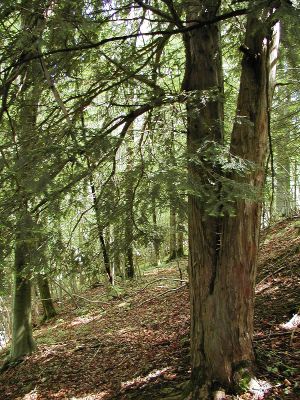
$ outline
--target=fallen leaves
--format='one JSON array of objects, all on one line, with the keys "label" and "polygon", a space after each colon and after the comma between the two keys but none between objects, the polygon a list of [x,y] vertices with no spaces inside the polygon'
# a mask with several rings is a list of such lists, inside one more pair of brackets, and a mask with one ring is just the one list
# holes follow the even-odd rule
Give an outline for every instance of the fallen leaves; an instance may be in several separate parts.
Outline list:
[{"label": "fallen leaves", "polygon": [[[0,376],[0,400],[64,400],[117,400],[178,399],[183,390],[181,385],[185,385],[189,378],[189,301],[188,288],[179,277],[176,264],[151,271],[139,281],[118,286],[118,295],[105,302],[85,302],[85,299],[107,299],[105,286],[96,287],[85,293],[79,301],[83,308],[75,309],[71,301],[66,303],[56,319],[35,330],[35,336],[39,345],[38,351],[15,368],[8,370]],[[291,331],[286,331],[282,325],[292,317],[288,314],[292,306],[299,298],[299,290],[295,264],[291,267],[281,269],[275,276],[270,272],[272,255],[283,254],[287,234],[294,234],[293,229],[287,228],[283,237],[284,244],[278,242],[278,233],[275,229],[271,233],[276,236],[276,245],[271,238],[265,244],[262,255],[263,259],[260,270],[259,280],[263,280],[257,294],[255,324],[255,348],[258,361],[257,382],[270,381],[272,388],[268,387],[270,399],[275,398],[297,399],[297,369],[300,365],[300,358],[294,345],[299,339],[298,331],[294,333],[293,347],[290,345]],[[258,392],[244,394],[238,398],[253,400]],[[266,390],[260,390],[264,397]],[[293,235],[293,244],[297,240]],[[270,263],[264,264],[268,258]]]}]

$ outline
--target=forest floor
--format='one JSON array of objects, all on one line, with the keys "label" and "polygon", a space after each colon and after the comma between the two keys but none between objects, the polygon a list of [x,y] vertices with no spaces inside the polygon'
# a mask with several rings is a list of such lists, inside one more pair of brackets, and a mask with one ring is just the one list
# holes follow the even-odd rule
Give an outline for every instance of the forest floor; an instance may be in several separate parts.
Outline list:
[{"label": "forest floor", "polygon": [[[172,400],[183,399],[189,376],[189,301],[186,269],[187,259],[144,272],[140,279],[131,283],[119,283],[114,289],[103,285],[89,290],[64,302],[61,306],[57,317],[51,322],[35,327],[34,334],[39,350],[19,364],[0,374],[0,400],[42,400],[51,399],[92,400],[159,399]],[[260,254],[255,315],[255,348],[257,360],[257,380],[265,388],[269,385],[268,393],[264,395],[259,386],[235,399],[300,399],[300,372],[299,312],[300,284],[300,218],[279,222],[264,232]],[[0,355],[0,360],[5,358],[5,349]]]}]

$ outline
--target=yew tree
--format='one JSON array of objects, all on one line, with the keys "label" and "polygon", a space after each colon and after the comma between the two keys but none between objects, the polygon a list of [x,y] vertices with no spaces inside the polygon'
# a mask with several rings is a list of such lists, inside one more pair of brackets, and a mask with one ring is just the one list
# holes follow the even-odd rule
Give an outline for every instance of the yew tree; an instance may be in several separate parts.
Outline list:
[{"label": "yew tree", "polygon": [[[254,291],[260,224],[261,205],[260,196],[264,181],[264,168],[268,146],[269,115],[276,68],[279,27],[276,17],[278,2],[250,2],[247,19],[245,37],[240,49],[243,54],[239,92],[235,120],[231,136],[229,158],[244,160],[248,166],[243,174],[233,171],[225,173],[221,163],[213,156],[224,141],[223,125],[224,105],[220,25],[217,21],[222,1],[206,0],[200,2],[186,3],[187,19],[199,23],[199,27],[185,34],[186,62],[184,89],[191,93],[187,106],[189,165],[189,179],[204,190],[205,195],[190,194],[189,199],[189,262],[191,309],[192,399],[207,399],[215,389],[236,390],[242,382],[250,380],[254,358],[252,341],[253,332]],[[255,197],[228,197],[226,190],[227,178],[233,186],[243,184],[257,193]]]},{"label": "yew tree", "polygon": [[[171,225],[184,232],[186,196],[188,200],[189,267],[191,310],[192,400],[209,398],[214,390],[234,391],[251,378],[254,361],[253,334],[254,291],[266,157],[271,140],[270,117],[279,42],[279,18],[291,7],[288,1],[257,0],[253,1],[201,0],[65,1],[24,0],[16,6],[7,0],[5,12],[9,32],[3,46],[1,86],[3,96],[0,110],[2,162],[5,174],[1,181],[0,214],[9,222],[8,213],[13,215],[15,246],[15,287],[13,343],[10,358],[16,360],[34,350],[30,315],[31,309],[32,245],[42,238],[34,237],[37,217],[45,215],[45,209],[53,207],[53,225],[60,225],[61,218],[70,221],[78,214],[71,236],[79,225],[85,231],[82,240],[90,241],[93,224],[108,278],[113,283],[112,259],[119,270],[121,252],[125,256],[127,277],[134,276],[133,247],[151,239],[157,263],[162,254],[162,236],[158,216],[171,207]],[[235,22],[237,17],[241,28],[231,45],[240,61],[240,76],[231,74],[239,84],[238,95],[231,93],[229,110],[224,64],[239,65],[236,61],[224,63],[224,43],[230,41]],[[183,253],[181,236],[173,229],[174,254]],[[55,204],[67,204],[65,214]],[[91,224],[79,224],[92,214]],[[45,289],[44,276],[39,276],[40,286]],[[52,243],[63,243],[59,233]],[[54,251],[55,263],[63,263]],[[16,29],[9,22],[16,19]]]}]

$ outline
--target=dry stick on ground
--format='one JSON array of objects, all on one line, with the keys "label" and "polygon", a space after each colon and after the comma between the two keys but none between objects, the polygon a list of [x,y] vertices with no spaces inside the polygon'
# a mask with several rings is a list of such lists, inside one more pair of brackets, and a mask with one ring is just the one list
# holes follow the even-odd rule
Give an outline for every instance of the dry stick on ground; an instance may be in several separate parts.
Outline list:
[{"label": "dry stick on ground", "polygon": [[60,283],[59,283],[53,278],[51,278],[50,281],[51,281],[55,284],[71,298],[76,308],[79,308],[79,306],[74,295],[63,287]]},{"label": "dry stick on ground", "polygon": [[148,283],[141,289],[136,292],[133,296],[133,297],[144,291],[147,287],[157,282],[164,280],[168,280],[176,282],[182,282],[186,284],[188,284],[188,280],[178,279],[173,278],[169,278],[161,277],[162,278],[155,279],[155,280]]},{"label": "dry stick on ground", "polygon": [[277,271],[272,272],[264,277],[258,284],[257,282],[257,286],[259,285],[270,277],[275,275],[287,267],[286,266],[285,264],[284,266],[282,266],[276,270]]},{"label": "dry stick on ground", "polygon": [[64,292],[70,296],[74,303],[77,309],[79,306],[76,300],[76,297],[80,299],[82,299],[88,302],[93,303],[101,304],[105,305],[109,305],[109,303],[101,301],[95,300],[91,300],[83,296],[76,294],[74,294],[70,292],[67,290],[55,280],[52,277],[51,279],[53,282],[55,284],[61,288]]},{"label": "dry stick on ground", "polygon": [[149,302],[157,298],[165,295],[171,292],[175,292],[183,288],[187,287],[187,284],[184,284],[177,288],[173,288],[166,291],[150,298],[142,302],[131,307],[131,309],[138,307],[139,307],[144,304]]},{"label": "dry stick on ground", "polygon": [[266,340],[270,339],[281,336],[285,336],[290,335],[290,332],[276,332],[274,333],[270,333],[270,334],[257,337],[254,337],[254,341],[268,341]]}]

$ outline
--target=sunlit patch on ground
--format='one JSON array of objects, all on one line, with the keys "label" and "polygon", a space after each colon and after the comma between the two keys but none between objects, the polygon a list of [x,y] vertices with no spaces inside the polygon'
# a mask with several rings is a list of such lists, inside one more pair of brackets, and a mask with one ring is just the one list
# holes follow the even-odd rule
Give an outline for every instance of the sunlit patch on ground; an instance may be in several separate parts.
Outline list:
[{"label": "sunlit patch on ground", "polygon": [[[16,367],[8,370],[0,376],[0,400],[153,400],[161,400],[180,393],[190,377],[189,354],[189,302],[187,287],[174,292],[161,288],[161,280],[171,288],[177,287],[174,279],[178,279],[178,269],[175,262],[173,268],[159,269],[159,280],[155,271],[146,278],[122,289],[127,302],[124,308],[124,295],[113,299],[106,307],[104,317],[97,304],[82,302],[82,308],[75,307],[71,302],[64,306],[59,316],[35,331],[39,350]],[[270,270],[258,277],[261,280],[267,277],[262,284],[268,283],[268,287],[257,295],[255,333],[255,347],[258,364],[257,379],[250,391],[236,398],[242,400],[275,399],[298,400],[297,383],[296,375],[299,359],[295,348],[299,330],[285,330],[280,324],[290,322],[291,317],[299,309],[294,307],[298,300],[297,291],[298,285],[296,277],[289,276],[290,270],[284,270],[284,275],[270,276]],[[104,289],[100,287],[84,295],[89,298],[96,298]],[[280,288],[271,294],[273,285]],[[186,266],[186,261],[181,267],[184,272]],[[272,387],[266,384],[267,379]],[[228,395],[226,399],[234,399]]]},{"label": "sunlit patch on ground", "polygon": [[268,382],[263,380],[252,378],[249,385],[249,389],[250,393],[254,396],[253,399],[257,400],[261,400],[265,398],[265,395],[269,392],[272,387],[272,385]]},{"label": "sunlit patch on ground", "polygon": [[38,395],[36,389],[33,390],[25,395],[26,396],[22,397],[22,400],[36,400],[38,399]]},{"label": "sunlit patch on ground", "polygon": [[107,391],[102,391],[104,392],[100,392],[94,395],[89,395],[81,397],[70,397],[70,400],[101,400],[107,398],[107,397],[109,394],[109,392]]},{"label": "sunlit patch on ground", "polygon": [[92,322],[92,321],[96,321],[99,317],[100,316],[96,316],[92,315],[94,316],[89,316],[83,317],[85,316],[78,317],[72,320],[66,327],[73,327],[77,325],[86,324]]},{"label": "sunlit patch on ground", "polygon": [[137,378],[122,383],[121,386],[122,389],[127,389],[135,385],[137,385],[141,386],[156,378],[165,374],[172,369],[169,367],[167,367],[160,370],[152,370],[150,373],[143,377],[141,376],[135,377]]},{"label": "sunlit patch on ground", "polygon": [[289,320],[289,321],[280,325],[280,327],[286,330],[291,330],[295,329],[300,326],[300,315],[296,314]]}]

